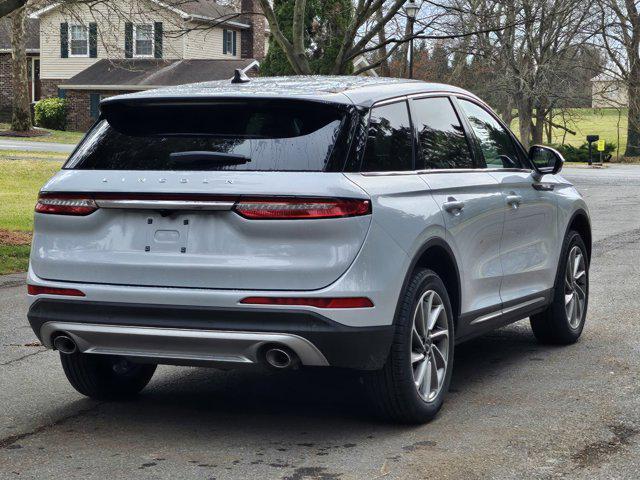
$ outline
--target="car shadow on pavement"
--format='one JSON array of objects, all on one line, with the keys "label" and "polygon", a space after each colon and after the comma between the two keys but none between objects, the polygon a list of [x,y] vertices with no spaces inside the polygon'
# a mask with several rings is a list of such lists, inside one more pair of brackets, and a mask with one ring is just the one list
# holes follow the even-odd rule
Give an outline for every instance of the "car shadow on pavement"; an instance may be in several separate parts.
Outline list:
[{"label": "car shadow on pavement", "polygon": [[[210,424],[219,428],[225,424],[234,429],[255,428],[257,422],[271,429],[276,424],[296,428],[332,428],[346,432],[360,424],[373,424],[394,429],[403,428],[380,421],[367,406],[366,393],[359,375],[350,371],[318,368],[293,371],[273,371],[262,369],[224,371],[202,368],[183,368],[161,367],[159,372],[163,372],[136,401],[112,404],[109,411],[115,423],[127,422],[171,424],[176,428]],[[537,344],[528,326],[521,324],[502,329],[459,346],[456,350],[454,371],[449,399],[445,409],[454,408],[459,401],[467,401],[473,396],[476,385],[494,381],[499,383],[501,374],[526,367],[532,360],[545,361],[545,354],[555,348]]]}]

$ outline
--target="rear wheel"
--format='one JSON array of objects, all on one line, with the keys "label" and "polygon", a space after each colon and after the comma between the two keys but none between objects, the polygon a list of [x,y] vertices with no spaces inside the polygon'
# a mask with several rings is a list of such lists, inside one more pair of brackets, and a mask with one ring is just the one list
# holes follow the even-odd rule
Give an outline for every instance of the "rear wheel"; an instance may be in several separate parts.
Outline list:
[{"label": "rear wheel", "polygon": [[585,323],[588,304],[589,282],[588,259],[585,245],[580,235],[574,231],[570,231],[567,235],[563,244],[562,254],[554,290],[554,295],[551,305],[542,313],[532,316],[530,321],[534,334],[539,341],[544,343],[569,344],[576,342],[580,337]]},{"label": "rear wheel", "polygon": [[431,420],[440,409],[449,386],[452,370],[454,345],[453,338],[453,316],[447,291],[443,283],[435,272],[425,269],[416,272],[402,296],[399,314],[396,320],[396,329],[390,352],[384,367],[380,371],[372,372],[365,378],[374,404],[383,415],[397,421],[408,423],[421,423]]},{"label": "rear wheel", "polygon": [[72,354],[60,354],[62,366],[66,376],[73,387],[80,393],[86,396],[97,399],[120,399],[133,396],[140,392],[150,381],[156,369],[156,365],[134,363],[122,357],[85,354],[77,352]]}]

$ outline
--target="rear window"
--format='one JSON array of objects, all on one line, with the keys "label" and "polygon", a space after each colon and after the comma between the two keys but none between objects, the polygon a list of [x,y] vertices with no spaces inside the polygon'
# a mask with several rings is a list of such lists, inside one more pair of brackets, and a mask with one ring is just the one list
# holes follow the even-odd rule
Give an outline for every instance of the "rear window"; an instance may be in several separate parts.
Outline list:
[{"label": "rear window", "polygon": [[93,128],[65,166],[65,168],[96,170],[191,170],[204,171],[227,170],[279,171],[325,171],[330,163],[341,160],[334,158],[334,147],[338,141],[347,141],[341,137],[347,117],[347,108],[340,105],[308,102],[278,101],[229,101],[216,103],[156,104],[118,104],[108,105],[102,119]]}]

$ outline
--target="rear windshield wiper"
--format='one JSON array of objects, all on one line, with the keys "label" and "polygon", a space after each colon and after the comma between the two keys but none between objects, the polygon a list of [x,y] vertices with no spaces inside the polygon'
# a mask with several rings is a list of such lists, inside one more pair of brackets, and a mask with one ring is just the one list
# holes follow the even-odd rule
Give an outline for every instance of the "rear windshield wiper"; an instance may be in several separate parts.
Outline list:
[{"label": "rear windshield wiper", "polygon": [[244,155],[228,153],[208,151],[187,151],[183,152],[175,152],[170,154],[170,159],[179,162],[209,162],[218,164],[233,165],[239,165],[251,162],[250,158]]}]

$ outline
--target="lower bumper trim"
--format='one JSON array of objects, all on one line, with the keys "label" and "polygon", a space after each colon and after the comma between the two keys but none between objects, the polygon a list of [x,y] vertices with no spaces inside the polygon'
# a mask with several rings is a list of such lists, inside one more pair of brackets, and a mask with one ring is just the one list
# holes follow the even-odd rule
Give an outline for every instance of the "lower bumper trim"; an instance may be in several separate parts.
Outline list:
[{"label": "lower bumper trim", "polygon": [[[254,361],[256,352],[249,345],[262,345],[269,340],[280,339],[300,356],[304,365],[325,365],[362,370],[375,370],[383,367],[388,355],[394,332],[394,325],[351,327],[336,322],[315,311],[298,308],[264,308],[248,307],[228,308],[197,306],[136,304],[64,299],[40,298],[31,305],[28,316],[33,331],[45,345],[51,342],[50,337],[54,332],[48,324],[58,324],[60,330],[75,334],[66,327],[73,325],[77,335],[89,336],[94,353],[125,354],[108,346],[125,344],[131,357],[142,348],[145,356],[168,350],[175,358],[184,363],[195,353],[209,357],[219,355],[218,346],[224,351],[225,337],[236,335],[260,335],[246,340],[236,340],[233,355]],[[325,362],[315,353],[306,353],[309,345],[318,351]],[[231,363],[240,364],[248,362],[241,359]],[[186,338],[175,334],[186,331]],[[128,342],[126,332],[133,332]],[[178,346],[182,342],[187,342],[186,346]],[[84,326],[91,325],[89,332]]]},{"label": "lower bumper trim", "polygon": [[310,341],[296,335],[277,333],[227,331],[211,331],[165,328],[157,328],[109,325],[84,324],[61,322],[47,322],[42,326],[41,333],[44,346],[52,348],[51,340],[54,333],[64,333],[72,337],[81,352],[95,354],[115,355],[176,363],[180,361],[231,364],[254,364],[260,362],[260,351],[265,345],[272,344],[287,346],[297,354],[304,366],[329,366],[328,360]]}]

